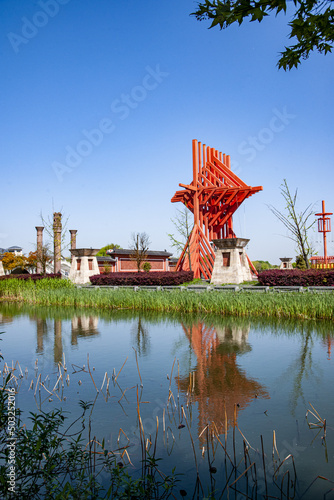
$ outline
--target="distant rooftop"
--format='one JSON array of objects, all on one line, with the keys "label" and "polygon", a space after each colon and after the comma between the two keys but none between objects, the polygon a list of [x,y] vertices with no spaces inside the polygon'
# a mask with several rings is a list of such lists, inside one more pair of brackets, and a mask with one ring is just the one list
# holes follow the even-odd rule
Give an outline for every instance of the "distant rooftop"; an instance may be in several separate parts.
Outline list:
[{"label": "distant rooftop", "polygon": [[8,248],[0,248],[0,254],[2,254],[8,252],[20,252],[22,251],[22,247],[16,246],[12,246]]},{"label": "distant rooftop", "polygon": [[[130,255],[135,253],[135,251],[131,249],[110,249],[105,252],[109,255],[114,255],[118,254],[125,255]],[[163,256],[168,257],[172,255],[173,254],[166,251],[167,250],[161,251],[157,251],[149,250],[146,252],[147,256]]]}]

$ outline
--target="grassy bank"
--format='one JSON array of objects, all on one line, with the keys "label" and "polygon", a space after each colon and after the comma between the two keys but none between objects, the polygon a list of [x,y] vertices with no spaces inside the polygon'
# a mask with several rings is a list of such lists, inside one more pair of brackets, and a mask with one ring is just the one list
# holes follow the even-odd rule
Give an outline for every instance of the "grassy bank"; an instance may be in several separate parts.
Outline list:
[{"label": "grassy bank", "polygon": [[332,320],[334,316],[334,294],[298,293],[267,294],[263,293],[233,292],[223,292],[213,291],[197,293],[176,290],[170,291],[136,291],[125,289],[115,290],[82,288],[78,289],[67,280],[45,280],[34,283],[15,280],[0,281],[0,301],[17,301],[35,305],[69,307],[86,307],[104,310],[122,309],[148,311],[190,313],[209,313],[245,317],[264,317],[308,319],[327,319]]}]

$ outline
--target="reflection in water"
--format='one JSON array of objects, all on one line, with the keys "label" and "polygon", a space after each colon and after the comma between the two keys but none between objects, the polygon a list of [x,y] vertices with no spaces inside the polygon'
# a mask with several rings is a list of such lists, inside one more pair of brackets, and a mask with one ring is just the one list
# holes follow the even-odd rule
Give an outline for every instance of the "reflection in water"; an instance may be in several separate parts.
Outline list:
[{"label": "reflection in water", "polygon": [[34,320],[36,320],[37,340],[37,347],[36,352],[39,353],[43,353],[44,349],[44,338],[46,337],[48,330],[47,326],[47,322],[46,320],[39,317],[38,317]]},{"label": "reflection in water", "polygon": [[332,359],[331,358],[331,353],[332,345],[334,344],[334,340],[331,336],[327,335],[327,338],[323,340],[322,344],[327,348],[328,360]]},{"label": "reflection in water", "polygon": [[[255,380],[247,377],[245,371],[240,368],[237,363],[237,356],[252,350],[247,341],[251,324],[226,321],[226,324],[217,326],[207,325],[201,322],[191,325],[182,324],[185,333],[197,358],[197,365],[192,377],[195,375],[195,381],[193,391],[193,400],[198,404],[199,420],[199,432],[210,422],[214,421],[218,428],[223,426],[226,411],[228,428],[233,422],[234,410],[236,405],[237,418],[240,411],[250,404],[253,399],[257,397],[269,398],[269,394],[263,386]],[[189,377],[180,377],[179,384],[182,391],[187,392],[189,388]]]},{"label": "reflection in water", "polygon": [[131,332],[138,354],[144,356],[148,354],[150,349],[150,339],[148,329],[145,325],[143,321],[141,316],[139,316],[131,330]]},{"label": "reflection in water", "polygon": [[88,337],[93,336],[98,334],[98,317],[94,316],[87,316],[81,315],[83,316],[76,316],[72,317],[71,322],[71,345],[78,345],[78,337]]},{"label": "reflection in water", "polygon": [[5,314],[0,313],[0,324],[2,324],[11,323],[13,321],[13,317]]},{"label": "reflection in water", "polygon": [[[89,337],[94,336],[99,334],[98,327],[98,317],[94,316],[87,316],[84,315],[80,316],[73,316],[71,319],[71,345],[76,346],[78,343],[78,338]],[[53,359],[56,364],[62,361],[63,353],[63,340],[62,336],[63,332],[63,320],[56,317],[53,321],[54,324],[53,329],[54,336],[53,349]],[[39,354],[43,354],[45,350],[44,343],[49,330],[47,320],[44,318],[33,316],[32,318],[36,323],[36,333],[37,341],[36,352]]]}]

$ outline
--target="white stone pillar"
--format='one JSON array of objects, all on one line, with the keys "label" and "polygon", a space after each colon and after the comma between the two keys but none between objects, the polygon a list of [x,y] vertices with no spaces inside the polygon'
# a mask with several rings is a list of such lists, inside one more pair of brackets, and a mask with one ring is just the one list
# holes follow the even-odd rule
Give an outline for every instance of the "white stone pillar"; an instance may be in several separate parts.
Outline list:
[{"label": "white stone pillar", "polygon": [[249,239],[239,238],[227,238],[225,239],[218,239],[212,240],[216,247],[215,254],[215,261],[211,279],[211,283],[215,285],[219,285],[228,283],[237,284],[247,281],[252,281],[252,275],[249,266],[245,250],[245,247],[249,241]]},{"label": "white stone pillar", "polygon": [[78,284],[84,284],[90,282],[89,277],[100,273],[97,261],[96,255],[100,249],[82,248],[82,249],[71,249],[72,258],[72,262],[70,271],[69,278],[73,283]]}]

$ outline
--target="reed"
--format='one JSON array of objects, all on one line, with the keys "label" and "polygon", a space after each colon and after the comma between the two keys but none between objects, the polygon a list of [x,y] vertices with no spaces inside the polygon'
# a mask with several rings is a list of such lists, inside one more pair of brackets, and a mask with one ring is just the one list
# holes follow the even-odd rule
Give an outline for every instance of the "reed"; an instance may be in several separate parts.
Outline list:
[{"label": "reed", "polygon": [[326,294],[306,292],[300,293],[265,294],[246,292],[230,292],[208,291],[200,292],[173,290],[168,292],[144,290],[136,291],[125,289],[114,290],[104,289],[76,288],[66,280],[49,280],[51,283],[45,283],[41,280],[35,284],[28,281],[23,282],[18,280],[2,280],[0,284],[0,301],[13,301],[42,306],[51,306],[83,308],[91,308],[102,310],[113,310],[152,311],[170,313],[210,313],[225,316],[289,319],[321,319],[334,320],[334,294]]}]

